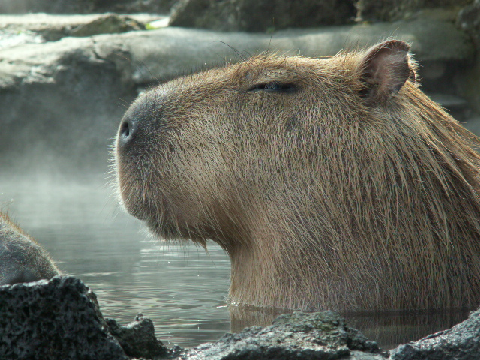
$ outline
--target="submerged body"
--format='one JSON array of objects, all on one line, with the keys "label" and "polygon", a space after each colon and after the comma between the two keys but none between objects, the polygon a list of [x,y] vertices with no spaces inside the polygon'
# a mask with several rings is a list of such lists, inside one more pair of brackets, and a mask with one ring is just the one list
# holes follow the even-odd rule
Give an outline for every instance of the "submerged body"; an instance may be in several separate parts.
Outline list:
[{"label": "submerged body", "polygon": [[35,281],[43,279],[49,279],[56,275],[60,275],[60,272],[44,249],[10,220],[5,214],[0,213],[0,285],[12,284]]},{"label": "submerged body", "polygon": [[408,52],[408,45],[399,41],[387,41],[362,52],[345,53],[326,59],[294,57],[258,56],[244,62],[177,79],[155,88],[138,98],[124,115],[116,141],[116,162],[119,190],[126,210],[146,223],[154,234],[164,238],[186,238],[202,244],[211,238],[223,247],[231,259],[230,301],[242,304],[301,309],[374,310],[473,307],[480,303],[480,157],[474,150],[480,141],[419,90],[416,80],[416,67]]}]

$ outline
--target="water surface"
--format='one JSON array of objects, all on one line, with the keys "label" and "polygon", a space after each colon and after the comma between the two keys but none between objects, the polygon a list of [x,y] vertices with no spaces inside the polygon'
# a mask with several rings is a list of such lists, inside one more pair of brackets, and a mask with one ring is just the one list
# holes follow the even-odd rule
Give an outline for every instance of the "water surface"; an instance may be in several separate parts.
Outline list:
[{"label": "water surface", "polygon": [[154,321],[157,338],[186,347],[217,339],[230,329],[229,313],[225,301],[229,283],[229,259],[214,242],[208,242],[207,251],[188,242],[180,244],[162,242],[149,236],[143,225],[121,209],[106,182],[101,177],[94,180],[90,177],[76,178],[51,177],[42,175],[14,176],[1,175],[0,209],[9,213],[13,220],[47,249],[62,271],[80,278],[96,293],[104,316],[113,318],[124,324],[132,321],[136,314],[141,313]]},{"label": "water surface", "polygon": [[[162,341],[184,347],[195,346],[203,342],[215,341],[231,328],[230,315],[225,300],[228,291],[230,266],[228,257],[214,242],[208,242],[207,251],[189,242],[177,243],[166,243],[151,237],[142,224],[121,209],[106,181],[102,176],[75,176],[27,174],[23,176],[1,174],[0,179],[0,210],[8,212],[14,220],[47,249],[62,271],[80,278],[96,293],[104,316],[114,318],[123,325],[132,321],[139,312],[154,321],[157,337]],[[393,348],[399,343],[404,343],[450,327],[466,318],[467,312],[455,311],[444,313],[407,313],[385,312],[381,314],[346,314],[347,322],[363,331],[368,338],[378,341],[380,346],[385,349]],[[253,309],[246,315],[262,325],[269,325],[274,316]],[[252,325],[251,320],[232,323],[233,330],[239,331],[246,325]]]}]

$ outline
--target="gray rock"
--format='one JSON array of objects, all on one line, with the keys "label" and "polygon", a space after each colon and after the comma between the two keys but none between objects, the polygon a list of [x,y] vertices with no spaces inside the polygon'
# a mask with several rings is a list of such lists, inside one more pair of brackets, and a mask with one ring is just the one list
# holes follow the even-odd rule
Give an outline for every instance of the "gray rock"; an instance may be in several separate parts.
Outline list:
[{"label": "gray rock", "polygon": [[81,14],[111,12],[126,13],[167,13],[171,7],[177,0],[67,0],[0,0],[0,13],[6,14],[23,13],[38,13],[71,14]]},{"label": "gray rock", "polygon": [[480,0],[475,0],[474,3],[464,8],[459,12],[457,20],[457,24],[465,31],[471,36],[476,45],[477,49],[480,49]]},{"label": "gray rock", "polygon": [[[0,106],[3,110],[0,116],[0,122],[10,130],[0,133],[0,151],[5,154],[10,154],[2,159],[2,167],[14,166],[30,171],[37,164],[53,164],[48,159],[54,155],[54,162],[64,159],[66,164],[74,168],[106,166],[111,138],[124,111],[121,101],[130,102],[136,95],[131,79],[126,79],[117,67],[125,58],[118,48],[108,55],[112,57],[117,56],[121,59],[115,62],[107,58],[100,58],[95,52],[94,41],[90,38],[66,38],[60,41],[43,44],[33,44],[3,49],[0,62]],[[102,150],[97,153],[91,149]]]},{"label": "gray rock", "polygon": [[419,10],[426,9],[440,9],[449,11],[450,10],[457,12],[460,7],[470,4],[473,0],[358,0],[357,7],[359,11],[358,18],[359,21],[393,21],[410,18],[416,15]]},{"label": "gray rock", "polygon": [[118,342],[110,333],[100,313],[93,294],[80,280],[70,277],[56,277],[49,281],[43,280],[34,283],[0,286],[0,359],[48,359],[52,360],[77,359],[90,359],[94,360],[109,359],[115,360],[128,359]]},{"label": "gray rock", "polygon": [[[237,334],[227,334],[215,343],[208,343],[189,350],[179,348],[167,349],[155,337],[152,321],[140,317],[126,326],[120,326],[113,320],[105,321],[99,310],[95,294],[86,287],[81,280],[71,277],[56,277],[49,281],[44,280],[26,284],[0,286],[0,359],[96,359],[128,359],[127,355],[146,358],[188,360],[281,359],[300,359],[387,360],[387,355],[379,350],[376,343],[368,340],[359,331],[348,326],[340,316],[330,311],[315,313],[297,313],[279,316],[270,327],[250,327]],[[468,319],[450,329],[429,336],[424,339],[400,346],[390,352],[389,360],[448,360],[452,359],[463,360],[478,359],[480,355],[480,310],[472,313]]]},{"label": "gray rock", "polygon": [[[144,14],[131,15],[127,16],[113,14],[65,15],[61,16],[49,14],[2,15],[0,13],[0,48],[10,46],[14,46],[20,44],[22,39],[26,44],[25,37],[29,43],[38,43],[48,41],[57,41],[65,37],[70,36],[85,37],[100,34],[119,33],[129,31],[144,29],[149,22],[169,19],[165,16]],[[8,36],[11,38],[4,40]],[[32,39],[33,35],[37,37]]]},{"label": "gray rock", "polygon": [[343,49],[355,49],[373,45],[393,35],[398,39],[412,43],[412,51],[418,61],[422,63],[436,61],[461,61],[473,58],[474,49],[467,35],[455,28],[454,24],[437,21],[414,20],[416,21],[388,24],[363,25],[336,27],[328,27],[312,30],[297,30],[279,31],[273,36],[256,34],[234,33],[221,33],[203,30],[194,30],[168,27],[156,30],[121,34],[116,36],[104,35],[94,37],[98,56],[105,58],[112,51],[123,49],[131,55],[134,81],[139,84],[168,79],[183,73],[201,69],[206,66],[223,65],[226,61],[235,62],[263,51],[269,51],[292,55],[299,54],[312,57],[334,55]]},{"label": "gray rock", "polygon": [[107,325],[108,325],[113,336],[117,339],[127,355],[131,357],[145,358],[164,357],[171,355],[171,352],[164,346],[162,342],[156,339],[155,334],[155,329],[153,323],[150,319],[143,318],[143,317],[140,313],[132,323],[125,326],[121,326],[113,319],[106,319]]},{"label": "gray rock", "polygon": [[101,16],[89,23],[77,27],[73,29],[67,34],[71,36],[86,37],[101,34],[121,33],[125,32],[145,29],[145,25],[128,16],[122,16],[114,14],[106,14],[108,15]]},{"label": "gray rock", "polygon": [[281,315],[274,321],[272,326],[263,327],[250,327],[237,334],[227,334],[215,343],[203,344],[186,352],[180,359],[196,360],[205,359],[211,360],[230,359],[254,360],[279,359],[301,359],[305,360],[314,359],[365,359],[378,360],[386,358],[379,351],[377,344],[366,339],[358,330],[348,327],[343,319],[335,313],[327,311],[309,314],[298,312],[291,315]]},{"label": "gray rock", "polygon": [[289,0],[228,0],[224,1],[204,0],[182,0],[172,8],[170,25],[224,31],[270,32],[278,29],[295,28],[308,28],[326,25],[340,25],[352,23],[355,17],[356,11],[353,1],[347,0],[298,0],[293,2]]},{"label": "gray rock", "polygon": [[480,310],[471,313],[468,319],[450,329],[436,333],[418,341],[400,346],[390,352],[390,360],[423,360],[427,359],[436,360],[476,360],[480,359]]},{"label": "gray rock", "polygon": [[[89,169],[107,168],[109,146],[126,107],[135,97],[138,88],[158,83],[182,74],[212,66],[239,61],[243,58],[267,50],[293,55],[298,54],[315,57],[335,54],[342,49],[353,49],[371,45],[394,34],[396,38],[412,43],[412,51],[426,69],[429,63],[441,63],[440,68],[460,69],[452,65],[473,58],[474,48],[467,35],[455,28],[453,24],[439,21],[415,21],[390,24],[363,25],[304,30],[280,31],[273,36],[241,33],[223,33],[167,27],[156,30],[92,36],[88,38],[64,38],[60,41],[3,47],[0,57],[0,122],[10,131],[0,133],[0,152],[9,155],[2,157],[2,166],[29,170],[39,164],[52,164],[52,169],[41,169],[51,171],[72,167],[85,173]],[[443,70],[428,77],[442,76]],[[21,17],[16,17],[17,24],[21,22]]]}]

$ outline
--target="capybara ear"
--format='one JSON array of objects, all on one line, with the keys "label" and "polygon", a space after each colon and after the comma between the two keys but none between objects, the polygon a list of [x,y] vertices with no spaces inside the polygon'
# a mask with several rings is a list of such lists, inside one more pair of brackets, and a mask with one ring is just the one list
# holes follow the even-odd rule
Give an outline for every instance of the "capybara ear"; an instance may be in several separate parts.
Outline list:
[{"label": "capybara ear", "polygon": [[406,42],[395,40],[389,40],[376,45],[368,49],[361,63],[361,79],[365,86],[361,93],[367,101],[369,105],[376,105],[384,102],[389,98],[397,94],[398,92],[409,78],[415,82],[415,70],[408,53],[410,47]]}]

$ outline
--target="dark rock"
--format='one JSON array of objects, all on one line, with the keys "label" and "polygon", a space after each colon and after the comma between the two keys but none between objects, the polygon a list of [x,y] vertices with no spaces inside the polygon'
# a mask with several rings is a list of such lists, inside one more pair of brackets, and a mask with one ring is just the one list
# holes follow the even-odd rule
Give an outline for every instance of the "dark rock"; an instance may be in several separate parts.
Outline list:
[{"label": "dark rock", "polygon": [[413,18],[420,11],[426,9],[441,9],[444,11],[452,10],[456,14],[461,7],[471,4],[474,0],[379,0],[359,0],[357,3],[358,14],[357,12],[357,21],[362,21],[383,22],[394,21]]},{"label": "dark rock", "polygon": [[177,0],[67,0],[69,1],[61,0],[0,0],[0,14],[28,13],[40,13],[63,14],[83,14],[108,12],[127,13],[167,13],[172,6]]},{"label": "dark rock", "polygon": [[101,1],[96,0],[99,2],[98,7],[99,10],[108,11],[114,11],[120,13],[154,13],[165,14],[169,13],[170,9],[179,1],[177,0],[125,0],[121,1],[111,0],[109,4],[105,4],[109,7],[103,8]]},{"label": "dark rock", "polygon": [[13,1],[9,0],[0,0],[0,13],[4,14],[27,13],[34,13],[38,12],[66,14],[71,13],[89,13],[93,11],[95,0],[77,0],[73,1],[55,0],[17,0]]},{"label": "dark rock", "polygon": [[109,14],[98,18],[87,24],[81,25],[72,30],[69,34],[70,36],[84,37],[96,35],[101,34],[106,34],[119,33],[137,30],[145,30],[145,25],[144,25],[132,18],[125,16],[121,16],[114,14]]},{"label": "dark rock", "polygon": [[[148,87],[184,73],[202,69],[206,66],[223,66],[226,60],[234,62],[266,50],[277,51],[283,54],[299,54],[312,57],[334,55],[343,48],[349,49],[370,46],[394,34],[396,38],[411,43],[413,52],[422,65],[420,74],[425,89],[434,80],[433,88],[439,92],[439,83],[451,85],[451,81],[444,81],[446,75],[465,71],[464,63],[473,57],[474,47],[467,35],[448,22],[415,20],[401,23],[330,27],[314,30],[286,30],[277,32],[274,37],[268,35],[239,33],[223,33],[168,27],[156,30],[99,35],[87,38],[64,38],[60,41],[3,47],[0,57],[0,122],[10,131],[0,132],[0,153],[10,155],[2,157],[2,168],[14,167],[20,171],[31,171],[40,166],[42,171],[62,171],[74,169],[86,174],[92,169],[107,172],[108,147],[128,104],[135,98],[138,87]],[[28,22],[31,29],[41,27],[31,16],[10,16],[6,21],[16,21],[15,27]],[[56,26],[66,29],[72,20],[56,16]],[[40,23],[49,22],[53,16],[37,16]],[[477,98],[464,96],[468,100]]]},{"label": "dark rock", "polygon": [[0,287],[0,359],[47,359],[52,360],[59,359],[90,359],[94,360],[109,359],[115,360],[128,359],[118,342],[109,332],[96,303],[89,293],[89,289],[78,279],[71,277],[56,277],[49,281],[43,280],[31,283]]},{"label": "dark rock", "polygon": [[204,0],[182,0],[172,9],[170,25],[197,28],[210,29],[220,31],[234,31],[263,32],[289,28],[305,28],[318,27],[324,25],[336,25],[352,23],[356,12],[353,0],[303,0],[299,1],[279,0],[275,1],[265,0],[228,0],[224,1]]},{"label": "dark rock", "polygon": [[[127,355],[135,357],[162,359],[195,360],[274,359],[387,360],[386,354],[381,352],[375,342],[367,340],[359,331],[348,326],[340,316],[332,312],[306,313],[297,312],[290,315],[280,315],[270,327],[250,327],[237,334],[227,334],[215,343],[208,343],[189,350],[179,348],[167,349],[155,336],[152,322],[139,316],[133,323],[120,327],[115,320],[104,320],[94,294],[79,280],[72,277],[58,276],[49,281],[44,280],[26,284],[0,286],[0,359],[90,359],[94,360],[109,359],[115,360],[128,359]],[[480,310],[476,310],[466,321],[450,329],[429,336],[421,340],[400,346],[390,352],[389,360],[451,360],[478,360],[480,353]]]},{"label": "dark rock", "polygon": [[[457,25],[469,35],[476,47],[476,57],[474,62],[465,67],[465,71],[461,72],[455,80],[459,94],[466,98],[477,113],[480,113],[480,0],[475,0],[475,2],[469,6],[467,6],[458,13]],[[473,128],[480,129],[479,124],[473,124]]]},{"label": "dark rock", "polygon": [[170,354],[169,350],[164,346],[162,342],[156,339],[155,334],[155,329],[153,323],[150,319],[143,318],[143,317],[140,313],[131,324],[124,326],[120,326],[115,319],[105,319],[113,336],[116,337],[122,347],[127,355],[133,357],[153,358],[156,357],[165,357]]},{"label": "dark rock", "polygon": [[471,313],[468,319],[450,329],[436,333],[418,341],[400,346],[390,352],[390,360],[423,360],[427,359],[436,360],[478,360],[480,357],[480,310]]},{"label": "dark rock", "polygon": [[468,33],[472,38],[478,50],[480,50],[480,0],[476,0],[472,5],[467,6],[459,12],[457,22],[461,29]]},{"label": "dark rock", "polygon": [[226,359],[253,359],[257,360],[270,359],[301,359],[305,360],[312,359],[384,359],[375,342],[369,341],[357,330],[348,327],[343,318],[331,311],[307,314],[299,312],[289,315],[281,315],[269,327],[250,327],[237,334],[227,334],[215,343],[203,344],[186,352],[180,359],[198,360],[203,359],[215,360]]},{"label": "dark rock", "polygon": [[48,14],[28,14],[24,15],[0,15],[0,48],[9,47],[24,43],[41,43],[47,41],[57,41],[65,37],[73,36],[78,37],[84,37],[101,34],[108,34],[119,33],[138,30],[145,30],[146,25],[153,21],[162,20],[165,24],[168,19],[166,16],[157,15],[141,14],[125,16],[123,15],[109,14],[103,15],[99,14],[87,15],[65,15],[61,16]]}]

